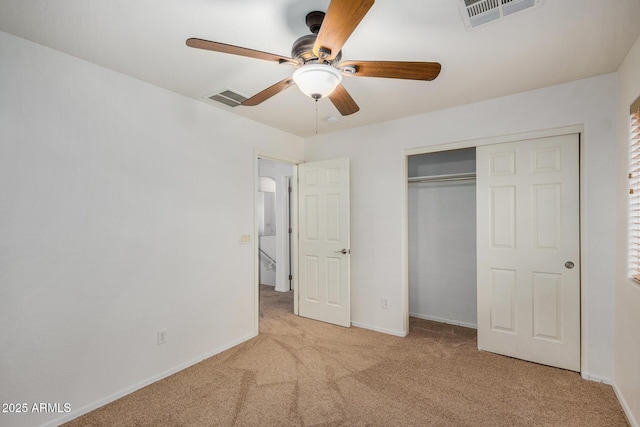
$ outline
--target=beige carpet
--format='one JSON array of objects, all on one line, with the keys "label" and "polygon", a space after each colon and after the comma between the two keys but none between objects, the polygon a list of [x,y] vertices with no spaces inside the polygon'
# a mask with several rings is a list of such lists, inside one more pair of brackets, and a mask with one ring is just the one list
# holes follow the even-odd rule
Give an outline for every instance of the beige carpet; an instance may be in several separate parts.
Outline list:
[{"label": "beige carpet", "polygon": [[294,316],[292,312],[292,293],[279,293],[268,287],[261,287],[260,336],[72,421],[69,426],[589,426],[627,426],[627,422],[610,386],[583,380],[580,374],[477,351],[474,330],[412,318],[409,337],[400,338],[358,328],[342,328]]}]

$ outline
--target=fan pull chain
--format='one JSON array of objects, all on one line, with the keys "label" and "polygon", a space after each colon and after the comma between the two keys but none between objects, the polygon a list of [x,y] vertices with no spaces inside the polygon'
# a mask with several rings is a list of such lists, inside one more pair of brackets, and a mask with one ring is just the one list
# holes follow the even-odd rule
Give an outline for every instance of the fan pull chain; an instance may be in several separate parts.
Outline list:
[{"label": "fan pull chain", "polygon": [[315,133],[317,136],[318,132],[318,99],[315,99]]}]

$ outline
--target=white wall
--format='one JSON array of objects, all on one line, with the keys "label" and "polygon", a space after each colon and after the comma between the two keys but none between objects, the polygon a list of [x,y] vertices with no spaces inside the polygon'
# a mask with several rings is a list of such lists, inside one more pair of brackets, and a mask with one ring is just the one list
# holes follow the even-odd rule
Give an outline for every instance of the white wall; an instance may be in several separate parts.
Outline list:
[{"label": "white wall", "polygon": [[[197,102],[32,43],[0,32],[0,402],[70,403],[72,413],[0,415],[0,425],[35,425],[71,417],[255,335],[254,245],[239,243],[241,234],[254,234],[254,148],[302,160],[303,140]],[[159,329],[167,329],[167,343],[158,347],[155,336]]]},{"label": "white wall", "polygon": [[615,362],[614,383],[618,397],[627,411],[627,415],[635,426],[640,426],[640,286],[628,279],[627,262],[628,243],[627,238],[628,191],[629,127],[629,108],[632,102],[640,96],[640,37],[634,45],[618,72],[617,133],[616,140],[618,165],[617,170],[617,233],[615,315]]},{"label": "white wall", "polygon": [[[320,135],[305,141],[305,159],[311,161],[347,156],[351,158],[352,319],[354,324],[400,335],[406,334],[406,254],[403,229],[405,215],[403,150],[420,147],[577,125],[584,125],[581,157],[582,193],[583,264],[585,352],[583,374],[594,379],[611,379],[613,372],[613,312],[615,268],[615,193],[611,191],[615,184],[615,151],[612,146],[615,136],[615,109],[616,75],[611,74],[561,85],[342,132]],[[380,300],[383,295],[390,296],[391,308],[387,310],[381,308]]]}]

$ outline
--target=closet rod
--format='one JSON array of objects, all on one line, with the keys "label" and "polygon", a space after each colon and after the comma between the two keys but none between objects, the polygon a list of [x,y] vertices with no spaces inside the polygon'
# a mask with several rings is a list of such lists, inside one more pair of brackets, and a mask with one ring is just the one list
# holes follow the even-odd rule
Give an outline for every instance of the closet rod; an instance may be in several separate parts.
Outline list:
[{"label": "closet rod", "polygon": [[476,180],[476,173],[458,173],[456,174],[435,175],[429,176],[412,177],[408,178],[408,183],[417,183],[436,182],[457,181]]}]

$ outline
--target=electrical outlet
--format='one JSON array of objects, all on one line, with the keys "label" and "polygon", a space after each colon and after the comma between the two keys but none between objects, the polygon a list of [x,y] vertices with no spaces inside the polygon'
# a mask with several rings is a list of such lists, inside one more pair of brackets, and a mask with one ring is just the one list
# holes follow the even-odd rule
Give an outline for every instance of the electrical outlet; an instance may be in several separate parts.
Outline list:
[{"label": "electrical outlet", "polygon": [[158,330],[157,333],[157,344],[160,345],[164,344],[166,342],[167,336],[167,330],[165,329],[161,330]]},{"label": "electrical outlet", "polygon": [[390,300],[388,297],[384,296],[383,296],[381,301],[381,305],[383,309],[389,309],[390,307]]}]

